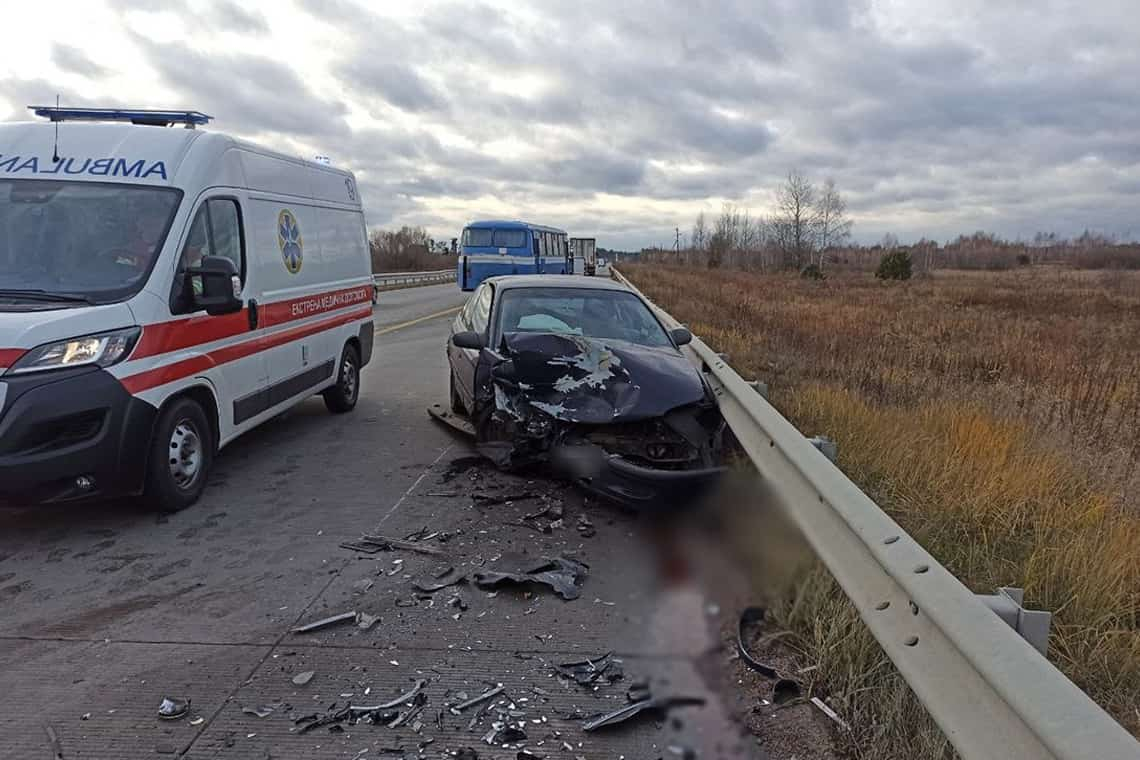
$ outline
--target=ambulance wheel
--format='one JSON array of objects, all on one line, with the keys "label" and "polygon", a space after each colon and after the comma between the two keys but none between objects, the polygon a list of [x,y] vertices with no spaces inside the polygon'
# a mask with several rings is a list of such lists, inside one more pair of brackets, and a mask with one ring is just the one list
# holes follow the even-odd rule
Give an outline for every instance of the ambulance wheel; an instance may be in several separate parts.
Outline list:
[{"label": "ambulance wheel", "polygon": [[450,407],[452,412],[461,415],[466,415],[466,411],[461,398],[457,391],[454,372],[449,371],[449,385]]},{"label": "ambulance wheel", "polygon": [[333,413],[345,413],[350,411],[355,407],[359,393],[360,363],[359,356],[355,348],[351,344],[347,344],[342,353],[336,383],[322,393],[327,409]]},{"label": "ambulance wheel", "polygon": [[157,422],[149,456],[144,499],[155,510],[166,513],[177,512],[190,506],[197,501],[206,485],[213,454],[213,443],[211,429],[206,415],[200,404],[189,398],[180,398],[164,409]]}]

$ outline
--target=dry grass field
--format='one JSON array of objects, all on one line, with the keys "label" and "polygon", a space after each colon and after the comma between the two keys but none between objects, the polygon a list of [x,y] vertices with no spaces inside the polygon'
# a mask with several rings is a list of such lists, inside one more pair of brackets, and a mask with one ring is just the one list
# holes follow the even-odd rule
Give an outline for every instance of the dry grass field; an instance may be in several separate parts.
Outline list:
[{"label": "dry grass field", "polygon": [[[1028,606],[1055,612],[1049,655],[1052,661],[1133,733],[1140,736],[1140,508],[1135,487],[1140,484],[1140,273],[1080,272],[1044,266],[1001,272],[944,272],[908,282],[884,283],[862,273],[839,274],[821,282],[785,275],[691,269],[652,264],[622,267],[643,291],[723,353],[742,374],[768,381],[775,405],[806,434],[826,434],[839,441],[840,467],[972,590],[988,593],[1001,584],[1025,587]],[[845,747],[855,757],[908,759],[953,756],[947,745],[825,572],[816,569],[774,603],[782,622],[794,631],[804,658],[820,665],[813,688],[829,694],[855,728]]]}]

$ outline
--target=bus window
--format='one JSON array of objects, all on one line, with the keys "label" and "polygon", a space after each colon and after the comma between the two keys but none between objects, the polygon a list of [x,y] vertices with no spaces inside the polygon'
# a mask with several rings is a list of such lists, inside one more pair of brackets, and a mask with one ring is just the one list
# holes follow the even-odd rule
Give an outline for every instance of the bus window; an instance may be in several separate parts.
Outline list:
[{"label": "bus window", "polygon": [[526,242],[526,231],[519,229],[495,229],[493,239],[493,245],[497,247],[518,248],[525,248]]},{"label": "bus window", "polygon": [[463,245],[477,247],[488,247],[492,245],[492,230],[479,228],[466,228],[463,233]]}]

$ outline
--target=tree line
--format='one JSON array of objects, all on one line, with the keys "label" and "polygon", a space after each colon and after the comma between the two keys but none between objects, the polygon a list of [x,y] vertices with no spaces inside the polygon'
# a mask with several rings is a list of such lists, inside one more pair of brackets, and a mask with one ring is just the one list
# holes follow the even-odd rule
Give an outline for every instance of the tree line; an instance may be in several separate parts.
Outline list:
[{"label": "tree line", "polygon": [[767,216],[753,217],[750,212],[730,203],[725,204],[720,214],[710,221],[703,211],[698,214],[688,236],[686,250],[695,253],[712,268],[738,263],[732,260],[747,256],[760,259],[761,266],[801,269],[808,267],[823,268],[827,252],[847,244],[850,240],[853,223],[847,213],[846,203],[833,180],[829,178],[818,186],[797,170],[789,173],[776,192],[776,204],[773,212]]}]

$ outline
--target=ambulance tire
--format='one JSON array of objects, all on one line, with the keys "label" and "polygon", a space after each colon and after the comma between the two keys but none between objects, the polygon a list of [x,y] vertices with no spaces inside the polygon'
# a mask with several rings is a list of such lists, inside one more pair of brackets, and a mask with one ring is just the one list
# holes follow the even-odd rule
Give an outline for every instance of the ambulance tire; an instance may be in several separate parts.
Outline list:
[{"label": "ambulance tire", "polygon": [[360,361],[358,352],[352,344],[346,344],[341,355],[336,383],[328,388],[322,393],[327,409],[331,412],[337,414],[349,412],[355,407],[359,395],[360,379]]},{"label": "ambulance tire", "polygon": [[461,415],[466,415],[467,411],[457,390],[454,372],[449,371],[449,386],[450,408],[453,413]]},{"label": "ambulance tire", "polygon": [[162,411],[156,424],[149,457],[143,499],[151,509],[164,513],[174,513],[189,507],[197,501],[207,484],[214,451],[212,431],[205,412],[199,403],[187,396],[174,401]]}]

